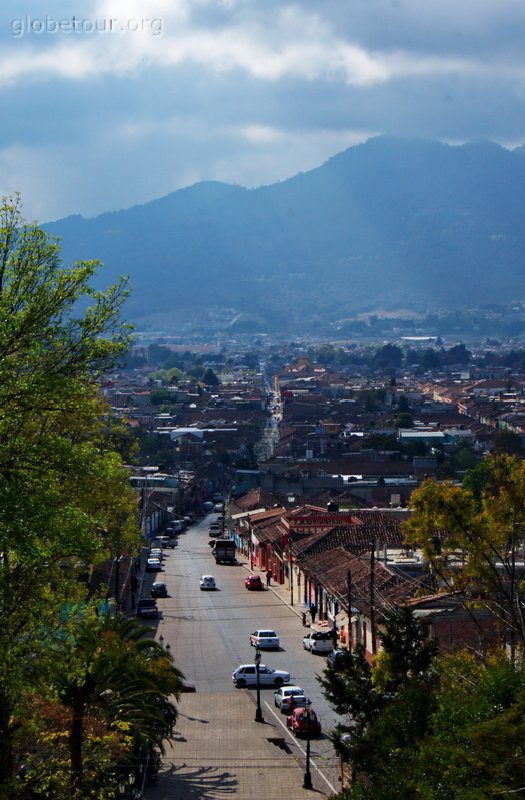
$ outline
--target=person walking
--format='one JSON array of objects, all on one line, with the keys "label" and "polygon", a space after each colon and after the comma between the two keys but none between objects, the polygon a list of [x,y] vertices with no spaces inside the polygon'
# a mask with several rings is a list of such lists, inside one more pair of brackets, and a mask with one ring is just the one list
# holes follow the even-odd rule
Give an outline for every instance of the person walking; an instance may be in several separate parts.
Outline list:
[{"label": "person walking", "polygon": [[317,607],[315,603],[312,603],[310,607],[310,612],[312,623],[312,625],[315,621],[315,619],[317,612]]},{"label": "person walking", "polygon": [[266,585],[269,586],[271,585],[271,578],[272,574],[270,569],[268,569],[268,571],[266,573]]}]

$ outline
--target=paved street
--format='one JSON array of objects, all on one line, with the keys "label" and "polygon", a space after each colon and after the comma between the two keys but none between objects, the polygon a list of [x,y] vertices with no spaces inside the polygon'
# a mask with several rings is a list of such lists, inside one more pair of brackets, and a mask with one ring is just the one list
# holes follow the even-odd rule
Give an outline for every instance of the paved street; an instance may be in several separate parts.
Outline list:
[{"label": "paved street", "polygon": [[[240,663],[253,662],[254,649],[249,646],[249,633],[261,625],[276,628],[281,638],[281,651],[263,653],[263,662],[273,667],[291,671],[291,682],[300,684],[310,697],[326,732],[333,723],[333,714],[326,704],[315,677],[324,667],[324,659],[305,652],[302,647],[301,609],[289,608],[285,592],[278,586],[264,592],[246,592],[243,581],[248,572],[242,558],[237,566],[215,565],[208,543],[208,517],[181,535],[176,549],[169,551],[161,577],[168,585],[171,596],[158,602],[163,614],[155,634],[169,644],[177,665],[197,687],[196,694],[184,694],[180,700],[175,742],[168,747],[158,785],[146,788],[146,799],[186,798],[193,800],[233,797],[269,800],[282,796],[292,800],[314,795],[328,797],[338,789],[339,767],[327,736],[311,742],[311,769],[313,790],[302,789],[306,757],[304,740],[297,740],[286,729],[284,716],[274,706],[272,688],[261,690],[261,706],[265,723],[255,723],[256,693],[253,689],[237,690],[231,683],[231,670]],[[198,582],[200,574],[215,574],[219,588],[218,592],[200,592]],[[144,595],[154,577],[146,576]],[[271,739],[281,740],[281,746],[271,743]]]},{"label": "paved street", "polygon": [[[147,800],[172,800],[177,797],[186,800],[217,800],[232,797],[244,798],[248,800],[275,800],[282,797],[288,800],[302,800],[313,795],[320,797],[329,797],[332,791],[316,770],[312,769],[313,790],[302,789],[305,766],[304,743],[299,744],[288,736],[285,750],[268,741],[272,737],[280,738],[285,736],[281,720],[265,711],[265,723],[254,723],[255,705],[249,692],[231,692],[226,702],[223,693],[184,695],[180,703],[176,740],[169,748],[163,761],[163,769],[157,786],[149,788],[146,793]],[[312,754],[317,745],[312,742]]]}]

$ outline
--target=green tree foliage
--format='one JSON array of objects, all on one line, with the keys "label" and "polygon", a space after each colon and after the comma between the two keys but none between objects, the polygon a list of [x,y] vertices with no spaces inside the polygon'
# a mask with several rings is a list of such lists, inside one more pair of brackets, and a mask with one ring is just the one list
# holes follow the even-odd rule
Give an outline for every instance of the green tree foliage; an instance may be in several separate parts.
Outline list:
[{"label": "green tree foliage", "polygon": [[208,386],[216,386],[219,384],[219,380],[216,374],[211,368],[207,368],[202,377],[203,383]]},{"label": "green tree foliage", "polygon": [[458,344],[445,351],[443,358],[443,362],[450,365],[467,365],[472,359],[472,353],[468,350],[464,344]]},{"label": "green tree foliage", "polygon": [[172,354],[169,348],[155,343],[148,346],[148,360],[150,364],[160,365],[164,367],[166,363],[172,356]]},{"label": "green tree foliage", "polygon": [[485,662],[475,658],[472,653],[460,652],[441,659],[437,665],[437,687],[435,693],[435,709],[430,720],[429,734],[422,740],[417,759],[412,761],[413,777],[420,796],[432,800],[491,800],[495,797],[519,795],[525,773],[525,749],[523,745],[525,728],[525,674],[522,668],[516,670],[502,652],[492,654]]},{"label": "green tree foliage", "polygon": [[525,454],[521,438],[519,434],[509,430],[502,429],[498,431],[494,437],[493,444],[493,452],[498,453],[504,453],[516,456],[524,456]]},{"label": "green tree foliage", "polygon": [[513,646],[525,644],[525,620],[521,596],[525,572],[523,566],[516,558],[516,548],[522,543],[525,519],[525,462],[508,455],[492,455],[485,461],[484,483],[477,483],[478,498],[471,479],[462,487],[427,481],[413,493],[410,502],[414,514],[404,527],[406,541],[410,546],[421,547],[444,587],[464,593],[466,608],[480,608],[490,612],[501,635]]},{"label": "green tree foliage", "polygon": [[381,388],[379,389],[364,389],[359,391],[356,398],[363,403],[365,411],[372,412],[377,410],[380,405],[384,404],[386,397],[386,390]]},{"label": "green tree foliage", "polygon": [[319,679],[327,699],[337,713],[343,717],[343,722],[337,726],[332,737],[337,751],[349,766],[354,780],[348,796],[359,798],[397,798],[410,797],[410,772],[406,769],[414,755],[418,741],[426,734],[433,707],[431,666],[436,655],[437,645],[433,640],[428,640],[426,630],[414,617],[410,609],[394,609],[386,615],[379,632],[382,648],[372,666],[367,662],[362,651],[347,652],[336,671],[330,665]]},{"label": "green tree foliage", "polygon": [[67,270],[61,265],[58,246],[35,225],[25,224],[18,201],[5,201],[0,209],[0,498],[0,615],[0,793],[8,793],[14,770],[16,745],[22,740],[36,672],[28,666],[37,663],[43,652],[42,628],[52,630],[61,625],[59,612],[66,596],[77,598],[83,589],[77,578],[92,563],[108,557],[115,546],[120,554],[136,547],[137,535],[132,494],[120,459],[111,450],[111,437],[98,390],[98,380],[128,349],[128,330],[118,320],[127,292],[124,280],[102,292],[93,290],[90,284],[97,262],[82,262]]},{"label": "green tree foliage", "polygon": [[150,637],[151,631],[133,619],[96,613],[95,607],[84,608],[72,607],[59,636],[50,637],[45,658],[39,664],[40,688],[33,701],[36,710],[30,730],[32,755],[27,754],[25,784],[37,797],[62,798],[114,798],[117,774],[133,772],[154,747],[163,751],[165,740],[171,737],[177,710],[168,697],[178,698],[182,674],[174,668],[171,655]]},{"label": "green tree foliage", "polygon": [[401,366],[403,358],[403,351],[397,346],[389,343],[381,347],[375,354],[373,358],[374,366],[382,370],[387,370],[396,369]]},{"label": "green tree foliage", "polygon": [[158,389],[150,393],[150,403],[153,405],[168,405],[175,404],[177,399],[177,393],[166,389]]},{"label": "green tree foliage", "polygon": [[439,353],[432,348],[426,348],[421,352],[419,362],[421,371],[424,372],[436,369],[440,369],[442,365],[442,359]]},{"label": "green tree foliage", "polygon": [[397,417],[395,421],[395,426],[399,428],[409,428],[413,427],[413,419],[412,415],[408,412],[401,412]]},{"label": "green tree foliage", "polygon": [[404,395],[400,395],[397,402],[398,411],[401,413],[410,412],[410,405],[408,400],[406,396]]},{"label": "green tree foliage", "polygon": [[424,677],[430,668],[433,660],[437,654],[438,648],[436,640],[428,638],[428,628],[423,622],[417,621],[412,612],[409,608],[403,607],[391,611],[387,614],[382,624],[379,636],[382,648],[375,662],[372,675],[374,685],[378,686],[382,691],[394,692],[407,683],[411,679]]}]

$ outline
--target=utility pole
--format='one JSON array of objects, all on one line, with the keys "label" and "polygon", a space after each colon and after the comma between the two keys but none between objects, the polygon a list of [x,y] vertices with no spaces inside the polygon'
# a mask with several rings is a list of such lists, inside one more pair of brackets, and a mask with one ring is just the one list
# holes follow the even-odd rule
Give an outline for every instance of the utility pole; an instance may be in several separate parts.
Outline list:
[{"label": "utility pole", "polygon": [[288,546],[289,563],[290,583],[290,605],[293,606],[294,604],[293,579],[293,567],[291,547],[292,542],[291,541],[291,537],[289,533]]},{"label": "utility pole", "polygon": [[352,649],[352,610],[352,576],[350,568],[347,572],[347,592],[348,614],[348,650],[351,651]]},{"label": "utility pole", "polygon": [[376,655],[376,633],[375,610],[375,541],[371,541],[370,575],[370,622],[372,646],[372,654]]}]

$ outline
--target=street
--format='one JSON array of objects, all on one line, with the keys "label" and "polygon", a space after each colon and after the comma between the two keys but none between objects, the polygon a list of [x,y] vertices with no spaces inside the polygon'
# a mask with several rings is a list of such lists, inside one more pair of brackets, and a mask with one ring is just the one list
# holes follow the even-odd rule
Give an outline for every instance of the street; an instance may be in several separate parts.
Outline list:
[{"label": "street", "polygon": [[[162,616],[158,624],[156,638],[163,637],[165,645],[169,644],[176,665],[196,687],[198,695],[207,694],[214,707],[236,704],[238,695],[247,695],[251,698],[243,724],[248,728],[258,725],[254,721],[256,689],[235,689],[231,680],[232,669],[243,663],[253,663],[255,651],[249,642],[249,634],[259,627],[273,628],[279,634],[281,647],[279,651],[262,651],[262,664],[290,671],[291,683],[300,685],[310,699],[322,723],[324,735],[311,743],[311,763],[315,781],[324,783],[324,790],[336,791],[339,772],[339,765],[326,734],[334,723],[335,716],[325,701],[315,676],[325,668],[325,657],[312,655],[303,649],[302,638],[307,629],[302,626],[301,616],[284,602],[286,596],[281,587],[259,592],[246,591],[243,581],[248,574],[241,556],[237,565],[216,565],[208,541],[208,525],[213,514],[190,527],[178,537],[178,547],[167,551],[163,571],[158,578],[168,584],[169,597],[158,601]],[[274,705],[272,688],[261,689],[261,707],[265,721],[273,726],[274,734],[286,738],[300,762],[304,758],[305,742],[296,740],[286,729],[285,718]],[[218,591],[200,591],[199,579],[202,574],[215,575]],[[146,573],[142,595],[147,596],[150,584],[158,577],[153,573]],[[175,762],[177,760],[176,743],[172,749]]]}]

